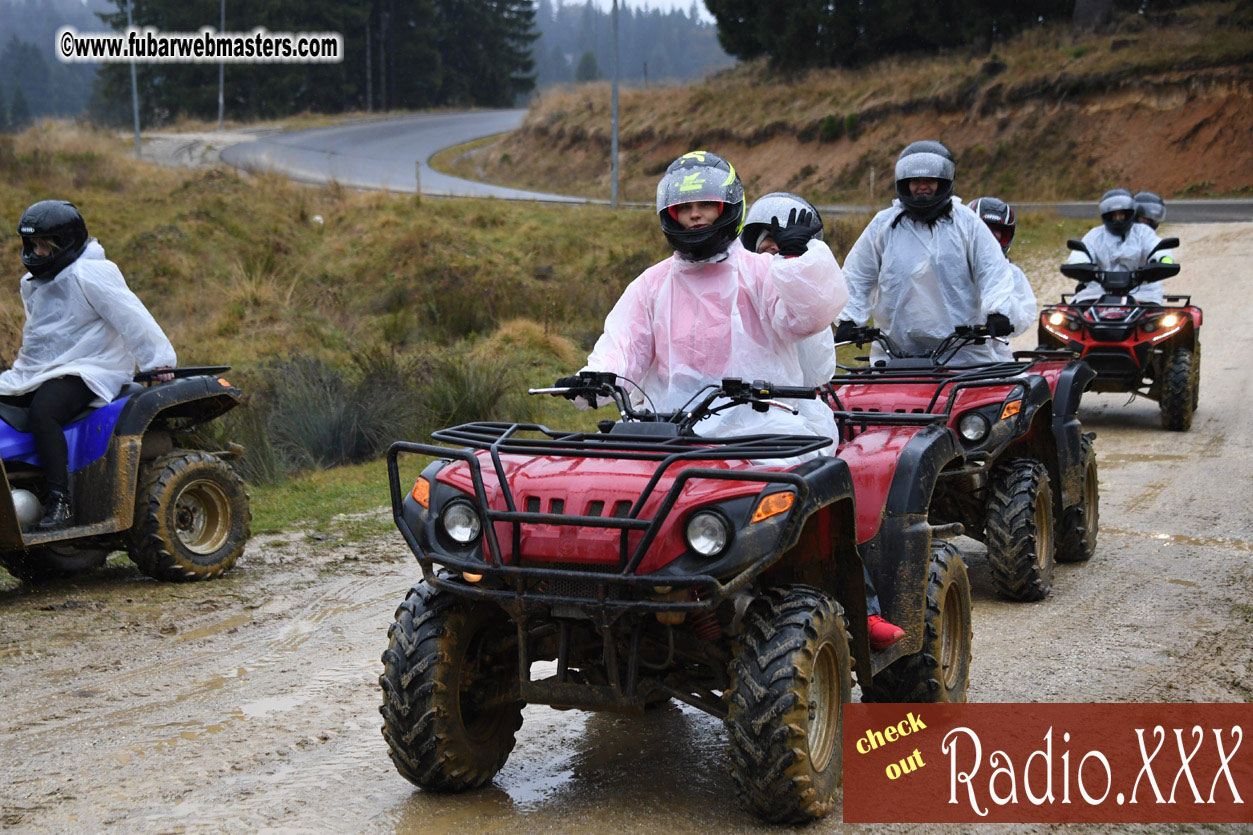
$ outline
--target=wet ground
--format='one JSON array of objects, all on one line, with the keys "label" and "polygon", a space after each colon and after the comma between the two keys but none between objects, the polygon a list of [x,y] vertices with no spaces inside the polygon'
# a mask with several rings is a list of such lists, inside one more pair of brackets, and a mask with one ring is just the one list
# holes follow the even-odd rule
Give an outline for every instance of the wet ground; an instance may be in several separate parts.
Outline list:
[{"label": "wet ground", "polygon": [[[349,546],[296,533],[254,540],[236,570],[221,580],[191,586],[149,582],[124,560],[77,581],[0,591],[0,826],[22,831],[248,831],[261,829],[416,833],[571,831],[589,832],[736,831],[762,829],[738,809],[723,762],[724,735],[718,722],[687,708],[669,706],[639,719],[528,707],[515,751],[493,787],[469,795],[443,796],[419,792],[393,771],[380,732],[378,673],[392,612],[419,573],[398,535]],[[1249,701],[1253,696],[1253,489],[1253,333],[1244,310],[1253,291],[1253,224],[1189,226],[1182,273],[1171,290],[1193,293],[1206,312],[1200,411],[1189,434],[1163,432],[1154,404],[1106,394],[1085,398],[1084,426],[1097,432],[1102,498],[1098,555],[1087,565],[1060,566],[1051,598],[1036,604],[997,601],[976,545],[968,556],[975,594],[972,701]],[[838,812],[806,831],[842,829]],[[1062,289],[1060,281],[1040,293],[1048,299]]]}]

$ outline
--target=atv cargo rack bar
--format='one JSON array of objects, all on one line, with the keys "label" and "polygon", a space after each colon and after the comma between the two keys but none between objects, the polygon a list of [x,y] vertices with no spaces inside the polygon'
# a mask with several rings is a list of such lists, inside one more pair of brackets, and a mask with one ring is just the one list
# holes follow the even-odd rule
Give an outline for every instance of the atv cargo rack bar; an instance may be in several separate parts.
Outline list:
[{"label": "atv cargo rack bar", "polygon": [[[481,422],[435,431],[433,439],[462,444],[470,449],[401,442],[392,443],[387,456],[393,512],[399,530],[421,565],[428,581],[437,586],[453,585],[431,569],[436,562],[460,572],[492,576],[512,584],[512,588],[492,588],[481,584],[455,584],[458,594],[493,598],[501,602],[529,600],[546,604],[593,605],[610,612],[641,611],[667,612],[709,610],[771,566],[798,534],[810,495],[810,485],[796,472],[689,467],[679,472],[650,519],[639,517],[666,471],[679,464],[704,461],[790,458],[829,446],[832,439],[814,436],[762,435],[723,438],[634,436],[626,434],[556,432],[540,425]],[[762,552],[774,558],[759,559],[725,584],[710,574],[635,574],[689,480],[706,479],[784,485],[795,490],[796,499],[784,519],[775,546]],[[518,511],[501,462],[501,454],[513,455],[652,460],[659,463],[626,516],[592,516]],[[475,505],[482,522],[483,559],[426,552],[404,518],[398,463],[400,453],[412,453],[465,462],[473,481]],[[555,568],[524,565],[525,561],[551,561],[551,555],[522,555],[520,527],[524,524],[620,529],[619,561],[613,573],[594,568]],[[609,589],[650,589],[658,585],[695,589],[691,601],[616,598]],[[595,586],[595,597],[563,595],[527,588],[527,581],[573,582]],[[480,460],[473,449],[489,452],[505,510],[493,509],[489,503]],[[495,523],[511,525],[512,563],[504,563]],[[627,538],[634,530],[643,534],[633,550]],[[822,466],[847,466],[837,459],[827,459]],[[545,437],[519,437],[522,432],[537,433]]]},{"label": "atv cargo rack bar", "polygon": [[[1029,384],[1029,363],[1003,362],[968,371],[947,375],[941,368],[930,374],[918,369],[877,369],[872,373],[859,373],[836,376],[822,388],[823,397],[834,407],[836,418],[862,424],[864,415],[907,417],[911,415],[918,418],[931,417],[946,420],[950,416],[958,394],[964,389],[1006,386],[1018,386],[1025,389]],[[837,390],[844,385],[923,385],[932,383],[937,386],[923,412],[866,412],[858,410],[845,410]],[[937,404],[946,387],[949,391],[942,411],[936,411]],[[1066,359],[1072,358],[1070,352],[1063,352]]]}]

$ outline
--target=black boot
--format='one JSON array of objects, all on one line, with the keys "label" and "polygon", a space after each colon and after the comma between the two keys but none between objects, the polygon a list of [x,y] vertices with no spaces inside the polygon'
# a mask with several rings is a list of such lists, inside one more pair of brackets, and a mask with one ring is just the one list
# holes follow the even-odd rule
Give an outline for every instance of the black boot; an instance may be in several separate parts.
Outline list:
[{"label": "black boot", "polygon": [[72,518],[72,512],[68,495],[58,491],[52,491],[49,495],[49,506],[42,519],[37,525],[37,529],[41,531],[48,531],[67,526]]}]

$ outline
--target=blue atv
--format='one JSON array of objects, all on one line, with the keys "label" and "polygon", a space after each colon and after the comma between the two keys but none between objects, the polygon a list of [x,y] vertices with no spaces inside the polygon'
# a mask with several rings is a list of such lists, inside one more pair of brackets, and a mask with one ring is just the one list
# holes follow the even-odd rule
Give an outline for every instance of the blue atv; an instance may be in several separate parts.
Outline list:
[{"label": "blue atv", "polygon": [[229,462],[244,451],[237,443],[215,453],[178,447],[178,437],[238,406],[243,392],[218,376],[227,366],[175,369],[173,381],[151,385],[152,372],[140,373],[112,402],[76,415],[65,427],[74,518],[68,527],[46,531],[35,530],[48,496],[24,408],[0,403],[0,476],[6,481],[0,493],[0,565],[24,581],[67,576],[101,566],[110,551],[124,549],[142,572],[158,580],[183,581],[216,578],[235,564],[250,534],[250,514],[246,487]]}]

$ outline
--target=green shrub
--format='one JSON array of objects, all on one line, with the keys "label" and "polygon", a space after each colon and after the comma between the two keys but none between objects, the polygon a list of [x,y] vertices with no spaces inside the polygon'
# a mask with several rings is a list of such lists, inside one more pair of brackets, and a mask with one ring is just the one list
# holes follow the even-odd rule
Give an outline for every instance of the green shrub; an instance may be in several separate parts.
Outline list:
[{"label": "green shrub", "polygon": [[829,142],[839,139],[844,134],[844,120],[840,117],[833,114],[825,117],[819,122],[818,134],[820,141]]}]

